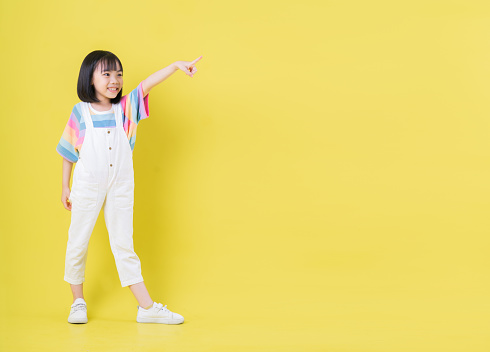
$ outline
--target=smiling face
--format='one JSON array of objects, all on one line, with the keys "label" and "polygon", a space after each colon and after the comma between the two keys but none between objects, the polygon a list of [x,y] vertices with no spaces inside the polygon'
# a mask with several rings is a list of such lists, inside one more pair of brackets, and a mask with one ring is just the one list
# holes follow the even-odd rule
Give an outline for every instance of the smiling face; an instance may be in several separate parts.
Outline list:
[{"label": "smiling face", "polygon": [[107,65],[103,65],[100,61],[94,70],[91,84],[94,85],[95,91],[96,96],[100,103],[110,104],[110,99],[114,99],[118,94],[121,90],[123,85],[123,73],[119,64],[112,71]]}]

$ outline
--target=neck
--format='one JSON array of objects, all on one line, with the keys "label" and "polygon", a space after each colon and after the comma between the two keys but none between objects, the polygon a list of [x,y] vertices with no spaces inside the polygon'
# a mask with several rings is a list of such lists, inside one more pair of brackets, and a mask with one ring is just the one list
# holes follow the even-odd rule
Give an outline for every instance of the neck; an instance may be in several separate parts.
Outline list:
[{"label": "neck", "polygon": [[109,98],[105,97],[97,96],[99,102],[95,103],[91,103],[92,106],[96,108],[103,109],[109,109],[112,107],[112,103],[111,103]]},{"label": "neck", "polygon": [[100,94],[97,91],[96,94],[96,98],[100,101],[97,103],[95,103],[91,105],[97,104],[103,106],[108,106],[112,105],[109,98]]}]

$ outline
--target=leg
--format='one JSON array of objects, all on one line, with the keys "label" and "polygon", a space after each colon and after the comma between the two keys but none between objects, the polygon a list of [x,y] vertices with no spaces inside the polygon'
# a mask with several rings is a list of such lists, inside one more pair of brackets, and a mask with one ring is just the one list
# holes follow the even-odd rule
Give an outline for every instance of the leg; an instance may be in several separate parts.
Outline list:
[{"label": "leg", "polygon": [[84,299],[83,292],[83,282],[82,284],[76,285],[70,284],[73,296],[73,301],[74,303],[77,298],[81,298]]},{"label": "leg", "polygon": [[134,251],[133,242],[133,202],[134,180],[116,182],[108,191],[106,201],[104,208],[104,214],[106,225],[109,235],[110,246],[113,253],[122,288],[128,286],[143,282],[143,278],[141,274],[141,264],[139,258]]},{"label": "leg", "polygon": [[64,278],[70,285],[73,296],[73,302],[68,319],[68,323],[87,323],[87,312],[86,305],[83,301],[75,303],[77,299],[84,299],[83,292],[83,284],[85,277],[85,266],[87,255],[88,243],[99,213],[104,194],[98,191],[98,183],[80,183],[75,177],[72,189],[72,199],[71,222],[69,232],[65,262],[65,274]]},{"label": "leg", "polygon": [[145,282],[141,282],[133,285],[128,285],[131,291],[135,297],[138,302],[140,307],[147,308],[151,307],[153,305],[153,301],[150,296],[148,292],[144,283]]}]

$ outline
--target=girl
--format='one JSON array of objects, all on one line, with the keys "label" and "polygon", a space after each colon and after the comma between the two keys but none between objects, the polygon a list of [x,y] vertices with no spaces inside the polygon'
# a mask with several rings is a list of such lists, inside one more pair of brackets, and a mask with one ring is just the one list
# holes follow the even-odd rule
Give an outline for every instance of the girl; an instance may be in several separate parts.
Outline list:
[{"label": "girl", "polygon": [[[119,277],[122,287],[128,286],[138,302],[137,322],[146,323],[180,324],[185,320],[182,316],[169,310],[163,305],[152,300],[143,282],[140,261],[133,248],[133,226],[134,176],[132,154],[135,142],[138,123],[149,116],[148,94],[152,88],[166,79],[179,69],[191,77],[197,72],[195,65],[203,56],[191,62],[178,61],[158,71],[139,83],[137,87],[127,95],[122,96],[123,80],[123,67],[117,56],[110,52],[98,50],[87,55],[81,65],[78,81],[77,92],[81,101],[75,105],[56,150],[63,157],[62,202],[65,208],[72,213],[66,252],[64,280],[70,283],[73,296],[73,302],[68,320],[69,323],[87,323],[87,309],[83,294],[83,286],[88,243],[102,206]],[[76,163],[71,192],[69,185],[73,163]]]}]

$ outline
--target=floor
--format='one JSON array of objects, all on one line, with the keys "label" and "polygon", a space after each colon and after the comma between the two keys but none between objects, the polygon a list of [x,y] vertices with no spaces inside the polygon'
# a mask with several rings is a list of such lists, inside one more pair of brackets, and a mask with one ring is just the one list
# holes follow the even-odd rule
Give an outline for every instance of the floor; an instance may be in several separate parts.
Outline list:
[{"label": "floor", "polygon": [[[2,317],[0,325],[0,351],[74,351],[198,351],[343,351],[390,352],[437,351],[486,352],[490,351],[490,307],[485,296],[475,294],[472,300],[467,300],[467,292],[449,292],[445,295],[427,296],[421,291],[412,293],[391,291],[387,296],[379,292],[344,291],[341,295],[330,295],[328,300],[322,303],[314,299],[309,302],[307,293],[294,304],[288,304],[279,297],[275,302],[259,307],[242,302],[234,309],[225,302],[220,309],[216,303],[208,305],[204,303],[187,305],[177,301],[178,309],[172,309],[183,315],[186,320],[182,325],[136,324],[136,306],[128,295],[90,305],[89,300],[89,324],[73,325],[66,322],[69,307],[55,306],[51,313],[45,310],[42,315],[14,314],[14,310]],[[38,307],[44,306],[44,302],[37,302]]]}]

